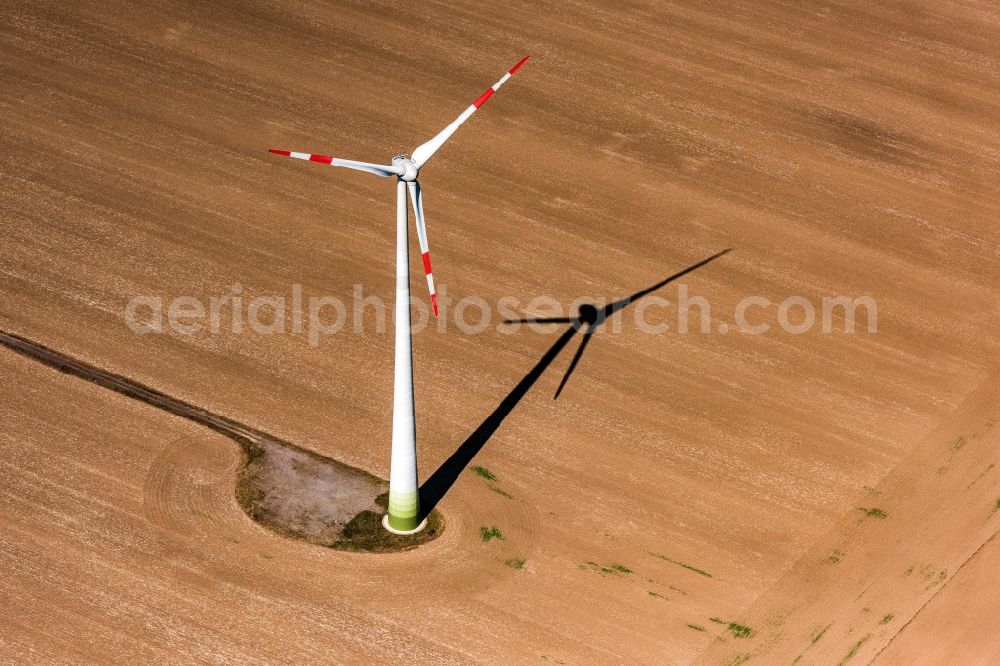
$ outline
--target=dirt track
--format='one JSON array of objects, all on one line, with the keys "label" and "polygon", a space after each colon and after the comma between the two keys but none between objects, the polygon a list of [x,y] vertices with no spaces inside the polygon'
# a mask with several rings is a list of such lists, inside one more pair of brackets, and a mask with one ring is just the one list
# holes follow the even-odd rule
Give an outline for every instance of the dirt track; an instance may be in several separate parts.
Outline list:
[{"label": "dirt track", "polygon": [[[309,451],[226,417],[212,413],[121,376],[103,370],[21,337],[0,331],[0,345],[57,370],[223,434],[242,447],[245,457],[236,486],[235,494],[248,514],[263,525],[283,534],[324,546],[342,547],[343,528],[364,510],[382,513],[376,503],[377,497],[388,491],[388,484],[380,479]],[[398,539],[398,547],[409,547],[417,544]],[[428,539],[427,534],[409,541]]]},{"label": "dirt track", "polygon": [[50,367],[147,404],[169,413],[197,423],[233,438],[260,439],[267,435],[225,417],[211,413],[120,376],[107,372],[21,337],[0,331],[0,345]]},{"label": "dirt track", "polygon": [[[615,5],[296,4],[279,7],[238,4],[0,4],[0,203],[0,327],[211,411],[385,478],[388,459],[391,334],[342,332],[311,347],[303,334],[134,335],[122,321],[126,302],[136,295],[213,297],[240,283],[244,299],[291,291],[350,298],[353,284],[388,301],[392,290],[392,191],[388,181],[268,155],[273,146],[380,162],[429,138],[525,52],[534,57],[454,138],[421,173],[436,277],[453,298],[533,297],[613,299],[642,289],[726,247],[734,251],[682,281],[712,303],[712,334],[643,335],[625,318],[620,333],[598,331],[559,400],[551,400],[570,355],[564,353],[518,402],[474,458],[498,480],[463,473],[439,505],[450,525],[442,538],[411,553],[366,558],[287,541],[246,519],[230,492],[241,453],[225,438],[0,350],[1,584],[1,660],[368,661],[717,663],[750,654],[752,663],[803,655],[799,663],[838,663],[868,633],[852,660],[906,663],[920,656],[996,654],[995,632],[970,633],[953,616],[995,597],[995,540],[970,558],[997,530],[978,504],[1000,496],[997,441],[982,430],[995,401],[1000,255],[997,196],[1000,171],[1000,13],[988,3],[783,3]],[[466,335],[452,326],[414,339],[420,461],[426,476],[456,451],[559,339],[527,330]],[[879,304],[878,334],[717,334],[742,298],[756,293],[776,304],[756,311],[771,324],[784,297],[873,296]],[[885,584],[845,598],[869,573],[904,572],[911,566],[948,570],[936,591]],[[857,523],[874,490],[884,494],[887,517]],[[742,639],[710,617],[749,626],[755,635]],[[956,437],[980,434],[945,465]],[[843,578],[820,565],[837,549]],[[506,538],[483,543],[478,530],[492,525]],[[802,600],[778,626],[787,598]]]}]

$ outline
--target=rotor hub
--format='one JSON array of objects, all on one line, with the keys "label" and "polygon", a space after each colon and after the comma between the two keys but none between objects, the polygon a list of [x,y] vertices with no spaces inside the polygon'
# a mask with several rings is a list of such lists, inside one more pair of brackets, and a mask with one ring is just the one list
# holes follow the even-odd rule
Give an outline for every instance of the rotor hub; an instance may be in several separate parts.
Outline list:
[{"label": "rotor hub", "polygon": [[581,323],[591,325],[598,324],[602,318],[602,314],[594,304],[583,304],[579,307],[578,318]]},{"label": "rotor hub", "polygon": [[394,166],[402,168],[402,174],[399,176],[400,180],[407,182],[411,182],[416,180],[419,173],[419,169],[414,161],[406,155],[398,155],[392,159],[392,163]]}]

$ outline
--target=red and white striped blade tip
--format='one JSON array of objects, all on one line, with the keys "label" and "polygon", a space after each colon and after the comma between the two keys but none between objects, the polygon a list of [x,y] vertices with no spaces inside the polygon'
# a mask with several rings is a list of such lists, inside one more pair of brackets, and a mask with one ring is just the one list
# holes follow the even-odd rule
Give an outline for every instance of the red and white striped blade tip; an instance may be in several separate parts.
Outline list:
[{"label": "red and white striped blade tip", "polygon": [[333,157],[324,155],[303,153],[279,149],[271,148],[269,152],[280,155],[326,164],[332,164]]},{"label": "red and white striped blade tip", "polygon": [[437,318],[439,312],[438,308],[438,304],[436,294],[431,294],[430,299],[431,297],[432,306],[435,318]]},{"label": "red and white striped blade tip", "polygon": [[479,109],[499,88],[505,81],[515,74],[515,73],[530,57],[530,55],[523,58],[502,77],[499,81],[489,88],[478,98],[473,103],[474,109]]}]

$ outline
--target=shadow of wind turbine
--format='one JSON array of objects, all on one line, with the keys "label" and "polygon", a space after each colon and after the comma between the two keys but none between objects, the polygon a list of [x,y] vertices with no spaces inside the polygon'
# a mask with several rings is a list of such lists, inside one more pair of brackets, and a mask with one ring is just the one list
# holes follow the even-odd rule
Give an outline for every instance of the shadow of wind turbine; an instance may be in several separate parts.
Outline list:
[{"label": "shadow of wind turbine", "polygon": [[589,304],[581,305],[575,317],[510,320],[504,323],[536,323],[569,324],[567,328],[529,371],[512,389],[494,410],[419,488],[421,515],[427,516],[453,485],[461,473],[471,462],[521,400],[582,327],[584,336],[553,398],[558,397],[579,361],[595,329],[609,317],[641,298],[727,254],[732,249],[726,249],[625,298],[615,301],[602,308]]},{"label": "shadow of wind turbine", "polygon": [[611,317],[632,303],[660,289],[670,283],[729,253],[733,248],[727,248],[679,272],[669,276],[651,286],[608,304],[602,308],[589,304],[581,305],[575,318],[534,318],[504,321],[508,324],[532,323],[543,324],[568,323],[575,332],[583,328],[583,338],[552,399],[557,399],[562,392],[570,376],[576,368],[593,333]]}]

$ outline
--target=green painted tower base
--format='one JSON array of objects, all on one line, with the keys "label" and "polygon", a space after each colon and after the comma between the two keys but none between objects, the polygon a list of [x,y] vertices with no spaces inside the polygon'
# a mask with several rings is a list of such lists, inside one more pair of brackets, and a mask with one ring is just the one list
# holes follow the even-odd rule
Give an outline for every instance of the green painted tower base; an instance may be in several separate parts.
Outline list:
[{"label": "green painted tower base", "polygon": [[[390,515],[386,514],[382,520],[383,527],[391,533],[398,535],[410,535],[415,534],[423,530],[427,524],[427,520],[426,518],[414,527],[411,529],[406,529],[406,525],[399,525],[404,529],[400,529],[391,524]],[[411,519],[409,520],[405,519],[402,522],[411,524],[416,521]]]}]

